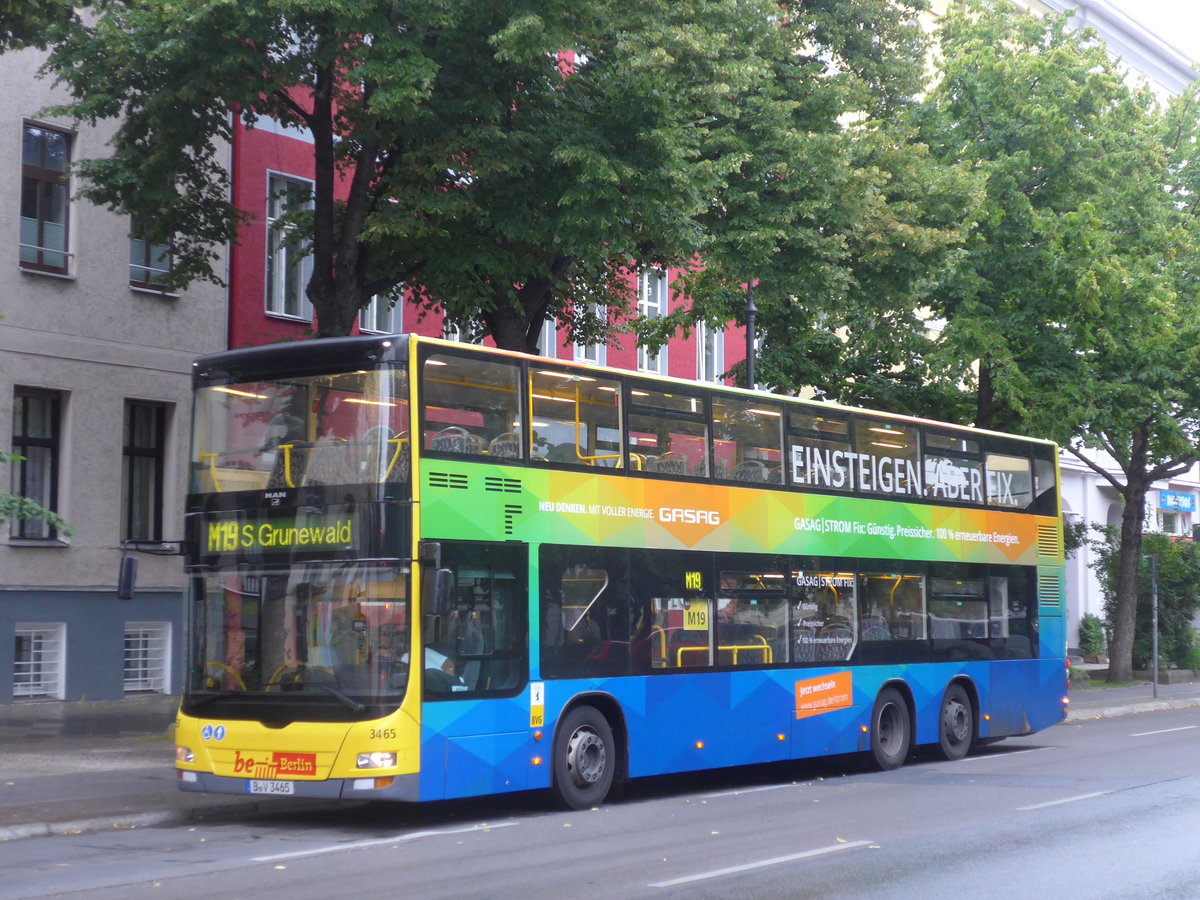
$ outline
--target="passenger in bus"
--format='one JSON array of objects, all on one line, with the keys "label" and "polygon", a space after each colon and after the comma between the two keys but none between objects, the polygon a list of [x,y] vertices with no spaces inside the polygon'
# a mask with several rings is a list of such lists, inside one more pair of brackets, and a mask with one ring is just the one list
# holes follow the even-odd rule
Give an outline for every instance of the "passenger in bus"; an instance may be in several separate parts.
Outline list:
[{"label": "passenger in bus", "polygon": [[[451,658],[429,646],[424,649],[424,672],[425,690],[430,693],[443,693],[462,692],[468,690],[467,685],[457,673],[455,661]],[[401,661],[407,663],[409,658],[408,654],[404,654]]]}]

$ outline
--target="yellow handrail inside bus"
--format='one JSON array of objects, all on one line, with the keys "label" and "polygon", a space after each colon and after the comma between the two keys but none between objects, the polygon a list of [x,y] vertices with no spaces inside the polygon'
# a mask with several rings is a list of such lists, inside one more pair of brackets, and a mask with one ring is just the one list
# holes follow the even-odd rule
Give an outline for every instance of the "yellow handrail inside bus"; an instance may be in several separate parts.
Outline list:
[{"label": "yellow handrail inside bus", "polygon": [[296,486],[294,483],[291,469],[292,451],[294,444],[279,444],[278,449],[283,451],[284,473],[284,477],[287,487],[292,488]]},{"label": "yellow handrail inside bus", "polygon": [[208,462],[210,474],[213,484],[214,492],[218,493],[223,492],[217,473],[216,460],[220,454],[216,452],[199,451],[199,456],[202,463],[206,461]]},{"label": "yellow handrail inside bus", "polygon": [[408,440],[404,435],[387,439],[387,443],[395,445],[395,448],[392,454],[385,472],[383,474],[381,481],[387,481],[390,477],[395,467]]},{"label": "yellow handrail inside bus", "polygon": [[701,652],[708,653],[709,649],[708,645],[686,645],[677,648],[677,658],[676,667],[682,667],[682,657],[685,652]]},{"label": "yellow handrail inside bus", "polygon": [[217,661],[210,661],[205,663],[205,668],[210,667],[216,667],[224,670],[231,674],[243,691],[248,689],[241,675],[232,667],[225,663]]},{"label": "yellow handrail inside bus", "polygon": [[763,635],[753,635],[761,643],[755,644],[731,645],[718,645],[718,652],[729,651],[733,653],[732,664],[737,666],[739,651],[761,652],[763,655],[763,663],[770,664],[773,662],[773,654],[772,649]]}]

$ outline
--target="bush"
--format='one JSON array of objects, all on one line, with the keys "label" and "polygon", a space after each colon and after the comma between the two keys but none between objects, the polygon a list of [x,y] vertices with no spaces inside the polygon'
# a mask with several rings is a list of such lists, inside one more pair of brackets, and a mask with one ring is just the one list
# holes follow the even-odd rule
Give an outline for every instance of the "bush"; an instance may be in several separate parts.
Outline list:
[{"label": "bush", "polygon": [[[1151,569],[1147,558],[1152,554],[1158,556],[1159,657],[1181,668],[1193,668],[1196,640],[1192,625],[1193,618],[1200,605],[1200,543],[1159,534],[1146,534],[1143,539],[1143,564],[1140,569],[1133,653],[1134,669],[1149,669],[1151,662]],[[1114,528],[1107,528],[1103,539],[1094,543],[1099,558],[1094,565],[1104,590],[1106,617],[1111,621],[1118,562],[1118,536]]]},{"label": "bush", "polygon": [[1095,615],[1091,613],[1085,613],[1080,620],[1078,628],[1080,652],[1086,657],[1099,655],[1103,653],[1105,648],[1105,634],[1101,620]]}]

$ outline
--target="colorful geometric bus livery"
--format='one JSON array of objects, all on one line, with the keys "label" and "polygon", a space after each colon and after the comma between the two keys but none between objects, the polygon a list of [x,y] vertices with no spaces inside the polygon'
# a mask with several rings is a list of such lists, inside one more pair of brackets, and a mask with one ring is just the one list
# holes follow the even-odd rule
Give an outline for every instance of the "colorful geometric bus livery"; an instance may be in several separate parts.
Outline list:
[{"label": "colorful geometric bus livery", "polygon": [[[850,497],[757,490],[749,488],[604,477],[571,472],[508,469],[453,460],[436,460],[425,464],[422,520],[429,533],[482,541],[500,533],[511,540],[688,549],[1032,565],[1055,565],[1063,562],[1057,519],[990,509],[970,509]],[[503,492],[485,489],[489,481],[504,484]],[[462,503],[460,491],[470,491],[471,503]]]},{"label": "colorful geometric bus livery", "polygon": [[958,759],[982,741],[1037,731],[1065,718],[1063,551],[1054,447],[1044,442],[871,412],[399,335],[309,342],[233,351],[198,360],[187,552],[190,619],[188,677],[176,730],[179,785],[184,790],[318,797],[418,801],[551,787],[568,807],[599,804],[618,779],[865,751],[881,768],[899,767],[917,743]]}]

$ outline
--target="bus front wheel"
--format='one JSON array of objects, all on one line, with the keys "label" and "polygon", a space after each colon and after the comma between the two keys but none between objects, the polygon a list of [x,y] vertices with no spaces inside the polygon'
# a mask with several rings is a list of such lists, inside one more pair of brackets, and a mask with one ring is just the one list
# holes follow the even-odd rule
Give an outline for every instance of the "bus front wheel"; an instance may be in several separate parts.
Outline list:
[{"label": "bus front wheel", "polygon": [[872,714],[870,738],[870,749],[874,760],[880,769],[891,770],[899,768],[905,761],[911,748],[911,719],[907,704],[899,692],[893,688],[884,688],[877,697]]},{"label": "bus front wheel", "polygon": [[966,756],[974,741],[974,715],[970,700],[962,686],[958,684],[951,684],[947,689],[943,698],[939,720],[939,752],[944,759],[951,761],[962,759]]},{"label": "bus front wheel", "polygon": [[612,786],[617,761],[612,729],[604,716],[592,706],[580,706],[571,710],[562,720],[556,733],[554,747],[553,787],[557,796],[566,807],[573,809],[587,809],[602,803]]}]

